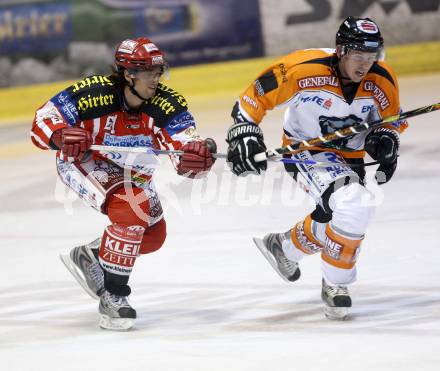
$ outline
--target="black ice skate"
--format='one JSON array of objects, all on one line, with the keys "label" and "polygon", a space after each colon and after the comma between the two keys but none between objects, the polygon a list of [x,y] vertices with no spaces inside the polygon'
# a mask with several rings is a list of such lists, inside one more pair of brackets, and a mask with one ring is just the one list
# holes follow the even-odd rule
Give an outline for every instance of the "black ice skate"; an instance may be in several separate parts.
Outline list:
[{"label": "black ice skate", "polygon": [[254,241],[260,251],[279,275],[287,282],[293,282],[299,279],[301,273],[297,262],[289,260],[285,255],[282,249],[282,242],[290,237],[290,231],[283,233],[275,233],[266,235],[263,239],[253,238]]},{"label": "black ice skate", "polygon": [[126,296],[120,296],[112,294],[107,291],[104,291],[100,298],[99,309],[101,316],[99,324],[101,328],[106,329],[120,331],[128,330],[134,325],[134,321],[136,318],[136,311],[130,305]]},{"label": "black ice skate", "polygon": [[331,286],[326,283],[324,279],[322,281],[322,288],[321,297],[325,304],[324,311],[325,316],[329,319],[336,320],[344,320],[347,318],[349,309],[352,305],[348,290],[346,286],[339,285],[335,286]]},{"label": "black ice skate", "polygon": [[66,255],[60,255],[61,260],[70,272],[78,282],[91,297],[97,300],[104,291],[104,276],[102,268],[101,268],[97,259],[91,249],[100,247],[101,238],[99,238],[86,245],[76,247],[70,251],[70,254]]}]

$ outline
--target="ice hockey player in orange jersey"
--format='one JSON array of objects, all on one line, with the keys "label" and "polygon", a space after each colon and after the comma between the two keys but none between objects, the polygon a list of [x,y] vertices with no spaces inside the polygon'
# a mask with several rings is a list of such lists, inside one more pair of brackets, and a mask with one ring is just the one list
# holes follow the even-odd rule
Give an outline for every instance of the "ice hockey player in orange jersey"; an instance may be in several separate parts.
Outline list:
[{"label": "ice hockey player in orange jersey", "polygon": [[[252,84],[241,94],[232,111],[234,123],[227,133],[228,151],[228,163],[235,175],[259,174],[267,168],[267,161],[256,162],[253,156],[266,150],[260,125],[266,112],[277,107],[285,108],[282,139],[284,145],[321,136],[345,127],[399,113],[400,109],[399,92],[396,76],[384,59],[383,39],[377,25],[369,18],[348,17],[344,20],[336,34],[336,49],[310,49],[296,51],[283,57],[264,70]],[[276,271],[286,280],[292,282],[300,277],[299,261],[305,256],[320,253],[322,272],[322,297],[326,316],[331,319],[345,319],[352,304],[347,286],[356,280],[356,263],[365,234],[374,212],[374,197],[364,185],[365,170],[362,165],[365,152],[380,163],[375,177],[380,184],[389,181],[396,169],[399,145],[399,135],[407,126],[406,122],[397,122],[347,138],[343,138],[330,144],[298,151],[287,156],[299,160],[310,160],[332,162],[334,166],[323,167],[301,164],[285,164],[286,169],[316,202],[316,209],[285,233],[272,233],[265,236],[263,240],[256,240],[257,245]],[[361,166],[347,167],[347,163]]]}]

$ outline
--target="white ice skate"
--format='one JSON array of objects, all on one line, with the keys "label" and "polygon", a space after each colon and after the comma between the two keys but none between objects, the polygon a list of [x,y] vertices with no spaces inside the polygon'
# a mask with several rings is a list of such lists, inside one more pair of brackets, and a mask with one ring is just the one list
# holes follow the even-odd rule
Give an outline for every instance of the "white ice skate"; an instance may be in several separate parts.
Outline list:
[{"label": "white ice skate", "polygon": [[352,304],[347,287],[342,285],[332,286],[328,285],[323,278],[322,283],[322,289],[321,296],[323,300],[325,305],[324,309],[324,313],[327,318],[333,320],[343,320],[347,319],[349,313],[349,309],[352,305]]},{"label": "white ice skate", "polygon": [[99,248],[101,239],[99,238],[86,245],[76,247],[71,250],[69,254],[60,255],[61,260],[69,271],[78,282],[91,297],[97,300],[104,291],[104,276],[103,271],[98,262],[91,249],[94,248]]},{"label": "white ice skate", "polygon": [[279,275],[287,282],[293,282],[299,279],[301,273],[297,262],[289,260],[285,255],[282,249],[282,243],[286,238],[290,238],[290,231],[283,233],[278,233],[268,234],[262,239],[254,237],[253,240],[260,251]]},{"label": "white ice skate", "polygon": [[126,331],[133,327],[136,316],[136,311],[130,305],[126,296],[120,296],[112,294],[106,291],[100,296],[99,311],[101,315],[99,324],[101,328],[116,331]]}]

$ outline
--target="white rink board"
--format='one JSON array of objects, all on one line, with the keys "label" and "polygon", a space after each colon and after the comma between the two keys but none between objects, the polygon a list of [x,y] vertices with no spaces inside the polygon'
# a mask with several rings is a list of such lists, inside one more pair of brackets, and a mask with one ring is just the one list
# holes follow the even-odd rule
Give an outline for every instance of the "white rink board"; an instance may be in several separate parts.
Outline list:
[{"label": "white rink board", "polygon": [[422,1],[414,0],[399,0],[395,1],[379,0],[322,0],[318,1],[296,0],[259,0],[264,44],[266,55],[283,55],[298,49],[311,48],[323,48],[334,47],[336,32],[342,21],[349,15],[353,15],[370,18],[377,22],[385,41],[385,46],[440,40],[440,9],[439,2],[435,0]]},{"label": "white rink board", "polygon": [[[319,257],[312,257],[301,262],[302,278],[291,286],[281,280],[253,245],[251,237],[288,229],[312,209],[310,202],[289,200],[280,195],[281,177],[272,186],[263,184],[263,178],[250,179],[247,188],[233,181],[228,192],[220,160],[215,166],[210,185],[213,193],[204,195],[207,201],[201,204],[191,191],[191,181],[181,182],[168,164],[157,174],[157,186],[164,199],[172,200],[173,195],[179,194],[179,207],[166,207],[168,238],[165,246],[157,253],[139,258],[132,277],[133,296],[131,300],[139,315],[135,330],[127,333],[105,332],[97,327],[97,303],[85,294],[59,261],[58,254],[77,244],[90,241],[102,232],[106,219],[75,201],[67,214],[62,204],[54,200],[55,172],[53,155],[45,153],[0,161],[1,173],[0,245],[2,268],[0,287],[0,357],[5,370],[17,371],[46,370],[177,370],[181,371],[268,370],[400,370],[438,370],[440,359],[438,348],[440,333],[440,244],[439,239],[440,213],[440,113],[436,112],[410,120],[411,126],[402,138],[402,148],[398,172],[392,182],[383,187],[384,199],[369,229],[359,260],[359,280],[351,288],[354,305],[352,320],[344,322],[330,322],[323,317],[320,296]],[[438,98],[439,75],[401,79],[403,107],[409,109],[435,102]],[[223,139],[230,107],[219,107],[211,112],[213,126],[201,126],[201,133],[217,138],[222,151],[225,146]],[[270,147],[277,145],[281,128],[280,111],[269,116],[263,127]],[[275,178],[282,173],[275,163],[268,174]],[[195,113],[202,117],[210,112]],[[244,188],[247,193],[237,196]]]}]

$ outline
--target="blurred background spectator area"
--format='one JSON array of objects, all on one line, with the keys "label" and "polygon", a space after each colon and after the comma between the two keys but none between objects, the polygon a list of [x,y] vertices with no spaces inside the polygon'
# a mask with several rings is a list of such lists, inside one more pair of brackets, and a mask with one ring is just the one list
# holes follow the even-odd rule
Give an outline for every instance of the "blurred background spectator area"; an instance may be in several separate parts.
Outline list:
[{"label": "blurred background spectator area", "polygon": [[0,87],[27,85],[77,78],[95,73],[108,74],[115,46],[121,39],[148,36],[165,51],[167,60],[172,67],[262,57],[274,57],[297,49],[316,47],[332,47],[334,43],[334,34],[342,19],[349,15],[373,17],[381,27],[387,47],[411,43],[413,49],[389,48],[396,64],[411,60],[416,72],[440,69],[440,19],[439,0],[212,0],[0,0]]},{"label": "blurred background spectator area", "polygon": [[263,55],[263,50],[258,2],[251,0],[242,0],[238,2],[234,0],[172,1],[162,0],[158,1],[144,0],[131,1],[115,0],[77,0],[73,1],[37,0],[0,1],[0,67],[1,77],[0,86],[23,85],[73,78],[94,73],[109,73],[114,48],[122,39],[143,36],[151,37],[165,51],[168,62],[174,66],[257,57]]}]

